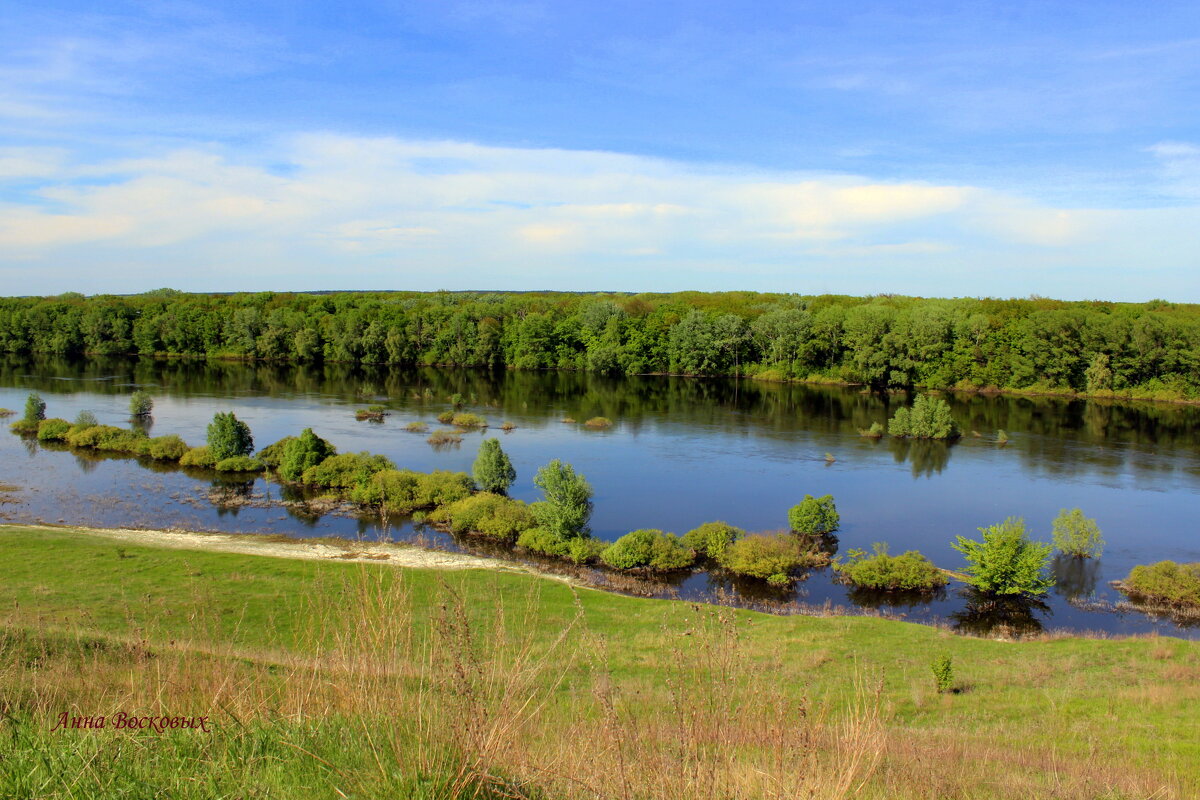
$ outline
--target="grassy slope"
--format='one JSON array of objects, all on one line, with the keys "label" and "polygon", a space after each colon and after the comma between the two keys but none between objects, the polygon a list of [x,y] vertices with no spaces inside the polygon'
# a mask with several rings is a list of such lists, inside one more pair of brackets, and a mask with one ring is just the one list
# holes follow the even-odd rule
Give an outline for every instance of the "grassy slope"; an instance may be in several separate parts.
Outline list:
[{"label": "grassy slope", "polygon": [[[1145,770],[1182,795],[1200,791],[1200,644],[1161,638],[1121,640],[1060,639],[1014,643],[962,637],[920,625],[866,618],[783,618],[738,611],[738,630],[748,654],[777,676],[786,689],[831,703],[854,695],[856,678],[882,679],[880,701],[887,729],[915,747],[912,758],[953,758],[952,749],[961,748],[960,758],[995,758],[1003,771],[1006,752],[1030,769],[1038,769],[1032,753],[1049,752],[1082,770],[1087,763]],[[115,640],[147,640],[149,645],[198,636],[196,619],[205,619],[203,636],[245,652],[301,651],[314,645],[305,637],[314,608],[351,602],[342,580],[391,567],[120,546],[102,539],[71,532],[0,528],[0,613],[9,632],[83,631]],[[536,595],[534,635],[548,644],[582,608],[587,629],[606,638],[613,680],[650,689],[658,685],[676,647],[695,628],[698,610],[689,603],[637,599],[572,588],[546,578],[482,571],[450,573],[406,569],[404,577],[416,623],[428,622],[450,586],[483,616],[502,603],[513,624],[527,624],[523,600]],[[942,652],[951,655],[962,693],[941,697],[932,691],[929,660]],[[5,663],[6,690],[23,678]],[[559,692],[573,691],[569,680]]]}]

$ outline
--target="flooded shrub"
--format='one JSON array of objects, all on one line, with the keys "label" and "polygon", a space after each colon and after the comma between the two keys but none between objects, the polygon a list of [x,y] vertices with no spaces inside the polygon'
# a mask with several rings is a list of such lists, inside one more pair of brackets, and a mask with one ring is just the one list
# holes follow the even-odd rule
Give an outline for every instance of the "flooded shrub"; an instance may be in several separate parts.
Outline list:
[{"label": "flooded shrub", "polygon": [[489,438],[482,442],[477,456],[473,464],[472,473],[476,482],[483,491],[499,494],[505,494],[516,478],[516,472],[510,460],[497,439]]},{"label": "flooded shrub", "polygon": [[714,560],[719,560],[730,544],[745,536],[745,531],[722,521],[716,521],[703,524],[687,532],[682,538],[682,543],[699,554]]},{"label": "flooded shrub", "polygon": [[373,405],[365,409],[360,409],[355,412],[355,419],[361,421],[365,420],[382,421],[390,412],[386,407],[381,405]]},{"label": "flooded shrub", "polygon": [[193,466],[197,467],[210,468],[214,467],[217,462],[216,458],[212,454],[209,447],[205,446],[191,448],[181,457],[179,462],[181,466]]},{"label": "flooded shrub", "polygon": [[36,393],[30,393],[27,397],[24,409],[23,420],[34,422],[39,422],[45,418],[46,402]]},{"label": "flooded shrub", "polygon": [[395,470],[395,464],[384,456],[363,451],[358,453],[349,453],[331,456],[314,466],[309,467],[303,471],[302,480],[305,484],[334,488],[349,488],[364,484],[371,480],[372,476],[383,470]]},{"label": "flooded shrub", "polygon": [[360,503],[377,506],[391,513],[409,513],[416,509],[448,505],[471,495],[473,488],[471,478],[462,472],[437,471],[427,474],[408,470],[386,469],[375,473],[368,482],[353,489],[350,499]]},{"label": "flooded shrub", "polygon": [[10,409],[6,408],[0,408],[0,418],[4,418],[9,417],[15,415],[16,412]]},{"label": "flooded shrub", "polygon": [[319,465],[332,456],[336,455],[336,449],[332,444],[315,434],[311,428],[304,428],[300,435],[286,444],[279,459],[278,474],[286,481],[300,481],[308,470]]},{"label": "flooded shrub", "polygon": [[413,433],[424,433],[429,429],[425,422],[415,421],[408,423],[405,427],[405,431]]},{"label": "flooded shrub", "polygon": [[954,682],[952,661],[949,655],[944,654],[935,658],[931,663],[931,669],[934,679],[936,688],[939,693],[946,693],[952,690]]},{"label": "flooded shrub", "polygon": [[690,567],[695,562],[695,552],[683,544],[677,536],[655,529],[639,529],[624,535],[603,550],[599,556],[605,564],[616,569],[645,569],[655,571],[673,571]]},{"label": "flooded shrub", "polygon": [[577,564],[586,564],[598,561],[600,555],[609,545],[605,542],[589,536],[585,537],[577,537],[567,540],[563,557]]},{"label": "flooded shrub", "polygon": [[1052,540],[1055,547],[1063,554],[1080,557],[1099,557],[1103,551],[1104,541],[1097,523],[1094,519],[1085,517],[1081,509],[1077,508],[1070,511],[1062,508],[1052,524]]},{"label": "flooded shrub", "polygon": [[860,587],[886,591],[932,591],[948,584],[948,577],[923,555],[917,551],[908,551],[898,556],[890,556],[885,543],[877,543],[873,546],[874,554],[869,557],[864,550],[852,550],[848,553],[849,559],[845,564],[834,563],[833,568],[842,581]]},{"label": "flooded shrub", "polygon": [[867,438],[878,439],[884,435],[885,430],[883,425],[878,422],[873,422],[869,429],[859,429],[860,435]]},{"label": "flooded shrub", "polygon": [[265,465],[257,459],[247,456],[235,456],[217,462],[214,467],[217,471],[224,472],[258,472],[265,469]]},{"label": "flooded shrub", "polygon": [[461,434],[456,431],[450,430],[439,430],[433,432],[427,439],[428,443],[435,446],[454,444],[460,444],[463,438]]},{"label": "flooded shrub", "polygon": [[564,416],[560,421],[567,424],[573,424],[577,421],[575,419],[569,416]]},{"label": "flooded shrub", "polygon": [[288,444],[298,438],[294,436],[287,436],[261,449],[256,456],[265,466],[271,469],[278,469],[282,460],[285,451]]},{"label": "flooded shrub", "polygon": [[129,407],[131,415],[135,417],[145,417],[151,415],[153,407],[153,400],[150,394],[140,389],[133,392],[130,398]]},{"label": "flooded shrub", "polygon": [[807,550],[797,538],[785,533],[773,534],[751,534],[730,544],[717,562],[732,573],[768,580],[778,585],[788,582],[792,573],[803,567],[822,565],[827,560],[820,554]]},{"label": "flooded shrub", "polygon": [[149,439],[147,454],[154,459],[164,460],[179,461],[190,449],[186,443],[177,435],[166,435]]},{"label": "flooded shrub", "polygon": [[99,424],[94,414],[88,410],[82,410],[77,415],[73,423],[72,427],[82,429],[95,426]]},{"label": "flooded shrub", "polygon": [[789,525],[794,532],[812,536],[824,536],[836,531],[840,525],[840,518],[833,498],[830,494],[817,498],[806,494],[803,500],[788,511]]},{"label": "flooded shrub", "polygon": [[233,412],[217,412],[207,428],[207,444],[214,458],[219,461],[238,456],[248,456],[254,449],[253,439],[249,426],[237,418]]},{"label": "flooded shrub", "polygon": [[585,427],[596,429],[602,429],[610,427],[614,424],[611,419],[604,417],[594,417],[587,420],[583,423]]},{"label": "flooded shrub", "polygon": [[951,415],[950,408],[944,399],[927,395],[918,395],[911,408],[901,407],[889,422],[888,431],[892,436],[937,439],[957,438],[961,433]]},{"label": "flooded shrub", "polygon": [[450,421],[455,426],[467,428],[480,428],[489,426],[486,419],[476,414],[468,412],[461,412],[453,415]]},{"label": "flooded shrub", "polygon": [[14,433],[23,435],[36,434],[41,420],[36,420],[20,419],[10,425],[10,430]]},{"label": "flooded shrub", "polygon": [[149,440],[142,432],[104,425],[98,425],[72,432],[68,432],[66,441],[72,446],[107,451],[137,454],[144,454],[148,451]]},{"label": "flooded shrub", "polygon": [[509,421],[506,421],[500,426],[503,431],[508,432],[513,430],[517,428],[515,424]]},{"label": "flooded shrub", "polygon": [[497,494],[482,492],[441,507],[427,517],[430,521],[447,525],[456,533],[475,532],[505,542],[514,542],[520,534],[534,526],[534,520],[527,504]]},{"label": "flooded shrub", "polygon": [[1023,519],[1009,517],[1003,523],[979,529],[983,541],[975,541],[959,536],[951,547],[964,555],[968,563],[968,583],[985,593],[1003,595],[1043,595],[1054,582],[1045,573],[1053,546],[1030,541]]},{"label": "flooded shrub", "polygon": [[455,415],[455,412],[447,410],[438,414],[436,418],[440,424],[450,424]]},{"label": "flooded shrub", "polygon": [[571,540],[547,528],[541,527],[533,527],[521,533],[517,540],[517,546],[532,552],[555,557],[567,557],[570,552]]},{"label": "flooded shrub", "polygon": [[1139,602],[1179,609],[1200,610],[1200,563],[1178,563],[1171,561],[1163,561],[1150,565],[1136,565],[1124,580],[1116,584],[1118,589]]},{"label": "flooded shrub", "polygon": [[544,500],[534,503],[531,507],[539,525],[552,531],[564,540],[586,534],[592,510],[592,488],[583,476],[576,473],[572,466],[556,459],[537,471],[533,483],[543,491]]},{"label": "flooded shrub", "polygon": [[65,441],[68,433],[71,427],[71,423],[63,419],[57,418],[51,418],[40,421],[37,426],[36,433],[38,439],[42,441]]},{"label": "flooded shrub", "polygon": [[999,429],[996,435],[996,440],[997,444],[1002,445],[1006,445],[1010,440],[1008,435],[1005,430]]}]

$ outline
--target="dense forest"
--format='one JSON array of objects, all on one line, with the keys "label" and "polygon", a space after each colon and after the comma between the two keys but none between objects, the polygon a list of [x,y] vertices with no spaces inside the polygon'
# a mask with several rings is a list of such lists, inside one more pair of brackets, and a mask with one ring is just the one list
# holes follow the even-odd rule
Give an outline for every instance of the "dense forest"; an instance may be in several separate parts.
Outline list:
[{"label": "dense forest", "polygon": [[136,296],[84,296],[74,293],[42,298],[0,298],[0,351],[15,354],[189,356],[289,361],[582,370],[614,374],[746,375],[769,379],[861,383],[878,390],[917,387],[974,389],[985,388],[1173,399],[1200,399],[1200,306],[1154,301],[1142,304],[1021,299],[926,299],[896,296],[850,297],[739,292],[654,294],[484,293],[266,293],[215,295],[159,290]]}]

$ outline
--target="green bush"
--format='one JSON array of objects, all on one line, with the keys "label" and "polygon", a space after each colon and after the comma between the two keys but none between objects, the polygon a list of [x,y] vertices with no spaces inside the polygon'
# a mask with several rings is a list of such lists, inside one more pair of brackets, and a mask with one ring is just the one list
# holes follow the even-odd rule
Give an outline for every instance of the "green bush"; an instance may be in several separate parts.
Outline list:
[{"label": "green bush", "polygon": [[73,426],[65,439],[71,446],[107,451],[137,454],[147,454],[149,449],[149,440],[143,433],[106,425],[98,425],[76,431]]},{"label": "green bush", "polygon": [[181,466],[193,466],[198,467],[211,468],[215,466],[217,462],[216,458],[212,454],[210,448],[206,446],[201,446],[189,450],[181,456],[179,462]]},{"label": "green bush", "polygon": [[155,459],[164,460],[179,461],[190,449],[182,439],[176,435],[166,435],[149,439],[147,455]]},{"label": "green bush", "polygon": [[851,550],[848,554],[850,560],[843,564],[834,563],[834,569],[843,580],[856,586],[872,589],[890,591],[930,591],[946,585],[948,577],[923,555],[916,551],[908,551],[898,556],[889,556],[886,544],[875,543],[873,556],[868,556],[863,550]]},{"label": "green bush", "polygon": [[589,536],[584,537],[575,537],[566,541],[564,558],[576,564],[583,564],[597,562],[601,553],[608,547],[607,543]]},{"label": "green bush", "polygon": [[810,495],[805,495],[804,499],[798,504],[790,509],[788,513],[789,525],[794,532],[812,536],[827,535],[837,530],[840,525],[840,519],[832,495],[825,495],[817,499]]},{"label": "green bush", "polygon": [[153,407],[153,400],[150,394],[140,389],[133,392],[130,398],[129,406],[131,415],[135,417],[143,417],[151,415]]},{"label": "green bush", "polygon": [[41,420],[33,420],[21,419],[14,422],[10,425],[10,430],[14,433],[23,435],[32,434],[36,434]]},{"label": "green bush", "polygon": [[1029,539],[1023,519],[1010,517],[1002,523],[980,529],[983,541],[973,541],[959,535],[952,547],[964,555],[969,565],[966,570],[969,583],[984,593],[1003,595],[1043,595],[1054,582],[1046,576],[1046,567],[1053,549],[1051,545],[1034,542]]},{"label": "green bush", "polygon": [[302,483],[331,488],[351,488],[369,482],[374,474],[384,470],[395,470],[395,465],[386,456],[372,454],[364,451],[330,456],[317,465],[306,468],[302,475]]},{"label": "green bush", "polygon": [[509,458],[502,449],[497,439],[491,438],[483,440],[473,465],[472,472],[475,481],[483,491],[499,494],[505,494],[516,478],[516,472]]},{"label": "green bush", "polygon": [[408,432],[415,433],[427,433],[428,427],[426,423],[418,421],[414,421],[406,424],[404,429]]},{"label": "green bush", "polygon": [[427,517],[428,521],[445,524],[456,533],[474,532],[505,542],[514,542],[521,533],[535,526],[533,517],[526,503],[491,493],[482,492],[441,507]]},{"label": "green bush", "polygon": [[405,470],[387,469],[375,473],[367,483],[356,487],[352,490],[351,499],[360,503],[377,506],[391,513],[409,513],[417,509],[447,505],[471,496],[473,485],[470,477],[460,472],[437,471],[428,474]]},{"label": "green bush", "polygon": [[911,408],[900,408],[889,422],[889,432],[892,436],[937,439],[955,438],[960,435],[958,427],[951,415],[950,408],[944,399],[927,395],[920,395],[915,400]]},{"label": "green bush", "polygon": [[869,428],[870,429],[859,429],[860,435],[867,438],[877,439],[882,438],[885,431],[884,426],[878,422],[873,422]]},{"label": "green bush", "polygon": [[287,447],[289,443],[296,441],[297,437],[293,436],[287,436],[263,448],[258,452],[257,457],[265,466],[271,469],[278,469],[280,465]]},{"label": "green bush", "polygon": [[459,427],[474,428],[487,427],[488,424],[485,418],[476,414],[468,412],[461,412],[453,415],[450,420],[451,424]]},{"label": "green bush", "polygon": [[543,527],[535,527],[526,530],[518,537],[517,546],[529,551],[546,555],[560,557],[566,557],[570,552],[570,540],[551,530]]},{"label": "green bush", "polygon": [[531,508],[540,526],[550,530],[563,540],[588,534],[588,524],[592,510],[592,489],[584,477],[576,473],[572,466],[556,459],[539,470],[534,479],[534,484],[543,490],[545,500],[534,503]]},{"label": "green bush", "polygon": [[931,669],[934,679],[936,688],[939,693],[946,693],[952,690],[954,682],[952,661],[949,655],[942,655],[933,659],[931,663]]},{"label": "green bush", "polygon": [[0,418],[4,418],[15,415],[16,412],[10,409],[6,408],[0,408]]},{"label": "green bush", "polygon": [[1136,565],[1126,578],[1117,585],[1120,590],[1139,602],[1192,610],[1200,609],[1200,562],[1190,563],[1178,563],[1171,561],[1163,561],[1150,565]]},{"label": "green bush", "polygon": [[300,435],[285,445],[279,460],[278,473],[284,479],[290,481],[300,481],[308,470],[320,464],[332,456],[336,455],[336,448],[327,441],[316,435],[311,428],[305,428]]},{"label": "green bush", "polygon": [[217,462],[214,467],[217,471],[226,472],[259,472],[266,468],[262,462],[255,458],[247,456],[235,456]]},{"label": "green bush", "polygon": [[1099,528],[1095,520],[1084,516],[1080,508],[1069,511],[1063,508],[1053,522],[1052,539],[1055,548],[1066,555],[1082,557],[1099,557],[1103,551],[1104,541]]},{"label": "green bush", "polygon": [[722,521],[716,521],[702,524],[688,532],[682,537],[682,543],[699,554],[714,560],[720,559],[729,545],[745,536],[745,531]]},{"label": "green bush", "polygon": [[626,534],[601,551],[599,557],[606,565],[620,570],[643,569],[655,571],[672,571],[691,567],[695,560],[695,552],[681,542],[677,536],[655,529],[639,529]]},{"label": "green bush", "polygon": [[436,418],[440,424],[450,424],[455,415],[455,411],[445,411],[438,414]]},{"label": "green bush", "polygon": [[37,438],[42,441],[65,441],[72,425],[68,421],[58,418],[42,419],[37,426]]},{"label": "green bush", "polygon": [[249,427],[231,412],[223,413],[217,412],[207,429],[207,444],[214,458],[219,461],[238,456],[247,456],[254,451],[253,438]]},{"label": "green bush", "polygon": [[610,427],[614,424],[611,419],[604,417],[594,417],[587,420],[583,423],[585,427],[596,429],[601,429]]},{"label": "green bush", "polygon": [[95,426],[99,424],[94,414],[88,410],[82,410],[77,414],[72,427],[82,429]]},{"label": "green bush", "polygon": [[36,393],[30,393],[27,397],[24,409],[24,414],[23,419],[32,422],[39,422],[45,419],[46,402]]},{"label": "green bush", "polygon": [[777,584],[788,582],[792,573],[801,567],[818,566],[826,561],[818,554],[807,550],[797,538],[785,533],[771,535],[765,534],[751,534],[734,542],[728,546],[718,561],[721,566],[733,573],[772,581]]}]

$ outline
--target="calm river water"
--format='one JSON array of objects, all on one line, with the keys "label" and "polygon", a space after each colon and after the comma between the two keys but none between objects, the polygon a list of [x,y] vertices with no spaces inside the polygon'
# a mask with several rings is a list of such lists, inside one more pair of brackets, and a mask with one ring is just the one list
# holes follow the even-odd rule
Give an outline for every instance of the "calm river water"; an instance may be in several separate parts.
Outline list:
[{"label": "calm river water", "polygon": [[[870,597],[834,583],[827,570],[814,572],[789,594],[702,573],[662,587],[664,593],[696,598],[734,593],[746,600],[880,609],[897,616],[985,633],[1000,621],[1018,628],[1133,633],[1153,631],[1200,639],[1200,629],[1111,606],[1122,598],[1109,584],[1137,564],[1161,560],[1200,561],[1200,408],[1157,404],[1124,405],[1045,398],[950,396],[954,415],[968,435],[955,444],[864,439],[857,431],[889,417],[889,400],[852,389],[665,377],[615,378],[569,373],[291,366],[121,359],[79,361],[0,359],[0,406],[21,411],[26,393],[37,390],[48,403],[47,415],[72,419],[82,409],[92,410],[103,424],[128,425],[128,393],[139,386],[156,396],[151,435],[173,433],[198,446],[215,411],[231,410],[250,425],[259,447],[309,426],[342,450],[384,453],[403,468],[469,470],[482,436],[498,436],[519,472],[512,496],[531,502],[539,496],[531,480],[537,468],[556,457],[572,463],[595,487],[593,534],[609,540],[638,527],[682,532],[716,518],[754,531],[783,529],[788,509],[806,494],[833,494],[841,514],[840,551],[887,542],[894,553],[917,548],[943,567],[962,568],[962,557],[949,546],[957,534],[978,538],[977,528],[1014,516],[1023,517],[1036,537],[1049,542],[1051,521],[1061,508],[1080,507],[1100,524],[1107,544],[1101,560],[1054,563],[1058,585],[1042,604],[996,608],[953,587],[934,600]],[[96,458],[61,446],[43,447],[6,432],[0,433],[0,483],[18,487],[0,512],[9,521],[289,534],[299,537],[432,538],[444,547],[469,549],[474,546],[400,520],[380,521],[341,515],[302,516],[268,503],[230,504],[221,497],[281,498],[281,488],[264,481],[224,483],[214,475],[158,467],[130,458]],[[458,447],[435,449],[403,426],[419,419],[434,428],[455,392],[494,426],[485,433],[469,433]],[[382,424],[354,421],[354,409],[384,401],[394,412]],[[560,420],[611,417],[615,426],[599,432]],[[994,442],[999,428],[1012,438],[1004,448]],[[506,420],[518,427],[507,434],[497,427]]]}]

